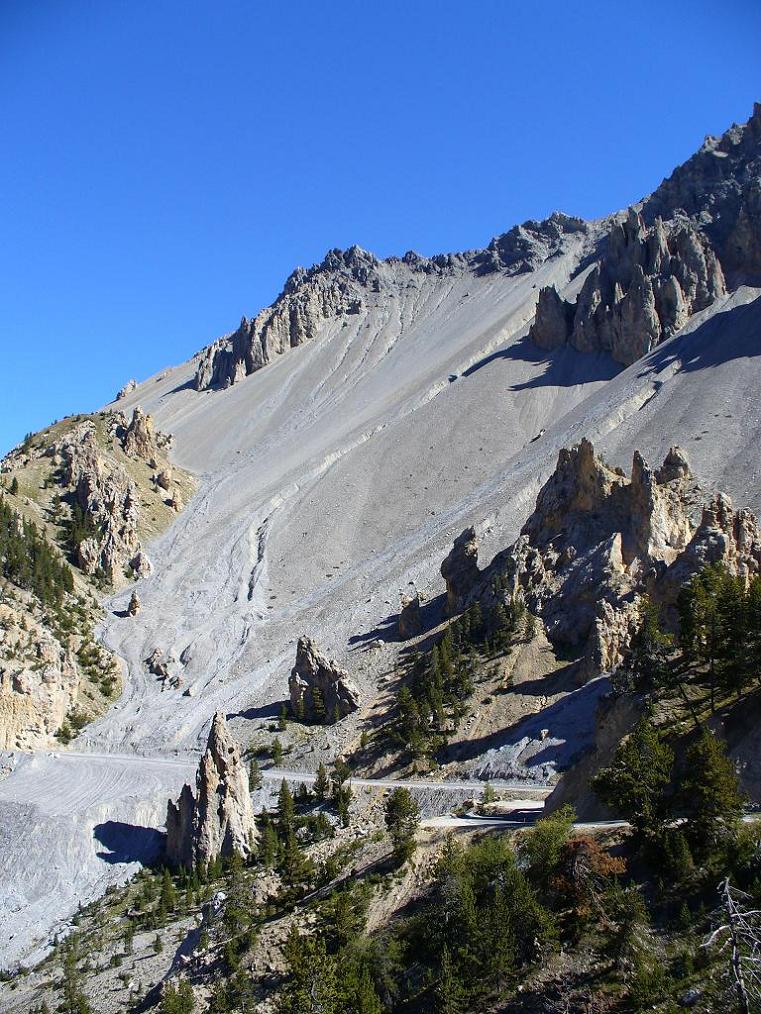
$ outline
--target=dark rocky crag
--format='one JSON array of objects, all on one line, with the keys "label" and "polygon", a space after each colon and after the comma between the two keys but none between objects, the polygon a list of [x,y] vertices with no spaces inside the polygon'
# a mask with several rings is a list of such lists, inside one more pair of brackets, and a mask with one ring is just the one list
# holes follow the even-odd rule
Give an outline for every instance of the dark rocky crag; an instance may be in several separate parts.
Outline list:
[{"label": "dark rocky crag", "polygon": [[678,331],[693,314],[711,305],[731,288],[745,282],[761,282],[761,104],[756,104],[748,124],[732,127],[719,138],[708,137],[699,151],[673,172],[640,207],[629,209],[626,220],[614,223],[574,303],[562,299],[553,285],[541,290],[530,338],[542,349],[552,350],[567,343],[582,352],[608,352],[618,362],[627,366]]}]

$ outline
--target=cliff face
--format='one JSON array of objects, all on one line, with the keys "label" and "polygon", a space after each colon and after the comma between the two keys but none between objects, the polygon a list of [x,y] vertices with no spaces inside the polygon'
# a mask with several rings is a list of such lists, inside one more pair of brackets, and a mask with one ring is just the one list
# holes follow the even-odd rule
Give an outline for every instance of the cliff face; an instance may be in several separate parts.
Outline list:
[{"label": "cliff face", "polygon": [[213,719],[206,749],[201,759],[196,777],[196,791],[185,785],[176,804],[170,800],[167,809],[167,834],[166,853],[168,862],[175,867],[191,868],[199,864],[206,865],[219,857],[229,857],[236,853],[244,857],[249,855],[253,847],[256,832],[247,771],[242,761],[240,749],[230,734],[223,713],[217,712]]},{"label": "cliff face", "polygon": [[540,291],[537,313],[529,335],[540,348],[551,350],[567,343],[582,352],[608,351],[615,360],[627,366],[680,329],[691,315],[725,295],[728,287],[761,281],[761,104],[756,104],[748,124],[733,127],[719,138],[707,137],[701,149],[671,175],[641,206],[640,212],[630,208],[626,219],[612,226],[574,304],[561,298],[554,286]]},{"label": "cliff face", "polygon": [[477,566],[477,545],[473,528],[463,532],[443,567],[450,604],[460,610],[476,599],[490,600],[496,578],[542,619],[551,642],[576,648],[588,675],[616,668],[634,630],[641,596],[646,593],[666,606],[673,605],[681,585],[708,563],[721,562],[733,572],[749,576],[761,572],[761,532],[751,512],[733,510],[729,498],[721,493],[704,507],[699,522],[695,512],[701,495],[682,450],[671,448],[661,468],[653,471],[635,451],[630,478],[604,464],[585,439],[577,447],[560,451],[557,467],[539,493],[536,504],[517,541],[482,571]]},{"label": "cliff face", "polygon": [[705,308],[726,292],[724,277],[719,261],[708,240],[687,218],[666,223],[658,217],[652,227],[647,228],[641,215],[631,209],[626,220],[613,226],[601,259],[588,274],[575,304],[563,300],[553,286],[540,290],[536,317],[528,335],[540,348],[553,349],[567,343],[581,352],[606,351],[621,364],[628,365],[679,330],[693,313]]}]

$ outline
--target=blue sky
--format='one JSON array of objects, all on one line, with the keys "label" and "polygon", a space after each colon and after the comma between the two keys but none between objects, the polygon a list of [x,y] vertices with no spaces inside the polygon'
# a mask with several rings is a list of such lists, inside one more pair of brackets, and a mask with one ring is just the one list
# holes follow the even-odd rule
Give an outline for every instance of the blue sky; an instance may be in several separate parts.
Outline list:
[{"label": "blue sky", "polygon": [[3,226],[0,247],[0,452],[56,417],[99,407],[132,375],[140,379],[189,355],[274,299],[293,266],[318,261],[329,248],[357,243],[383,256],[415,249],[424,254],[475,247],[519,221],[561,210],[593,218],[624,206],[650,191],[709,134],[746,119],[761,93],[761,5],[755,0],[660,0],[635,3],[475,0],[256,2],[252,0],[0,0],[0,186]]}]

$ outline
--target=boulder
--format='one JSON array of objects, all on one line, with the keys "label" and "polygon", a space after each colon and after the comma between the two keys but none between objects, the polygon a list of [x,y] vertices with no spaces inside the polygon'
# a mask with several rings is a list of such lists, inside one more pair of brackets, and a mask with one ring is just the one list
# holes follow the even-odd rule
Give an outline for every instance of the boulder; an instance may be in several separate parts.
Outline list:
[{"label": "boulder", "polygon": [[136,591],[133,591],[130,598],[127,608],[128,615],[132,617],[136,616],[140,610],[141,604]]},{"label": "boulder", "polygon": [[345,670],[341,669],[334,660],[326,658],[308,637],[300,637],[297,646],[296,661],[289,678],[289,689],[291,708],[294,715],[301,720],[312,722],[331,722],[337,717],[342,718],[358,709],[360,704],[360,693]]},{"label": "boulder", "polygon": [[218,711],[214,716],[206,748],[197,770],[195,794],[189,785],[184,786],[177,802],[168,801],[166,855],[170,866],[190,869],[199,864],[206,865],[219,857],[229,857],[237,853],[245,858],[252,852],[256,831],[246,767],[241,758],[240,748],[231,736],[223,714]]}]

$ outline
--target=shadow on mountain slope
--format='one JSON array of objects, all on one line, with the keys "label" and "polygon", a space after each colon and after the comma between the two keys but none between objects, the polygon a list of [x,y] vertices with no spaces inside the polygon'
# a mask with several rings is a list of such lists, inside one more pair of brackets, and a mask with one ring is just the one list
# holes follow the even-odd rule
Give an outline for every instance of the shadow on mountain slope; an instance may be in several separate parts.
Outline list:
[{"label": "shadow on mountain slope", "polygon": [[105,848],[97,853],[98,857],[111,864],[138,862],[145,866],[155,863],[162,855],[164,850],[165,834],[153,828],[134,825],[117,821],[106,821],[95,826],[93,830],[93,839]]},{"label": "shadow on mountain slope", "polygon": [[717,313],[692,331],[665,342],[648,355],[641,373],[642,377],[661,372],[666,368],[676,363],[678,372],[690,372],[719,366],[734,359],[755,357],[761,354],[761,296],[751,302]]},{"label": "shadow on mountain slope", "polygon": [[586,383],[611,379],[623,369],[619,364],[615,363],[610,356],[603,354],[589,354],[581,355],[569,346],[550,352],[539,348],[526,335],[515,343],[487,356],[464,371],[462,377],[468,377],[484,367],[499,360],[544,364],[545,368],[541,374],[525,382],[511,386],[509,390],[518,391],[548,386],[559,387],[570,387]]}]

